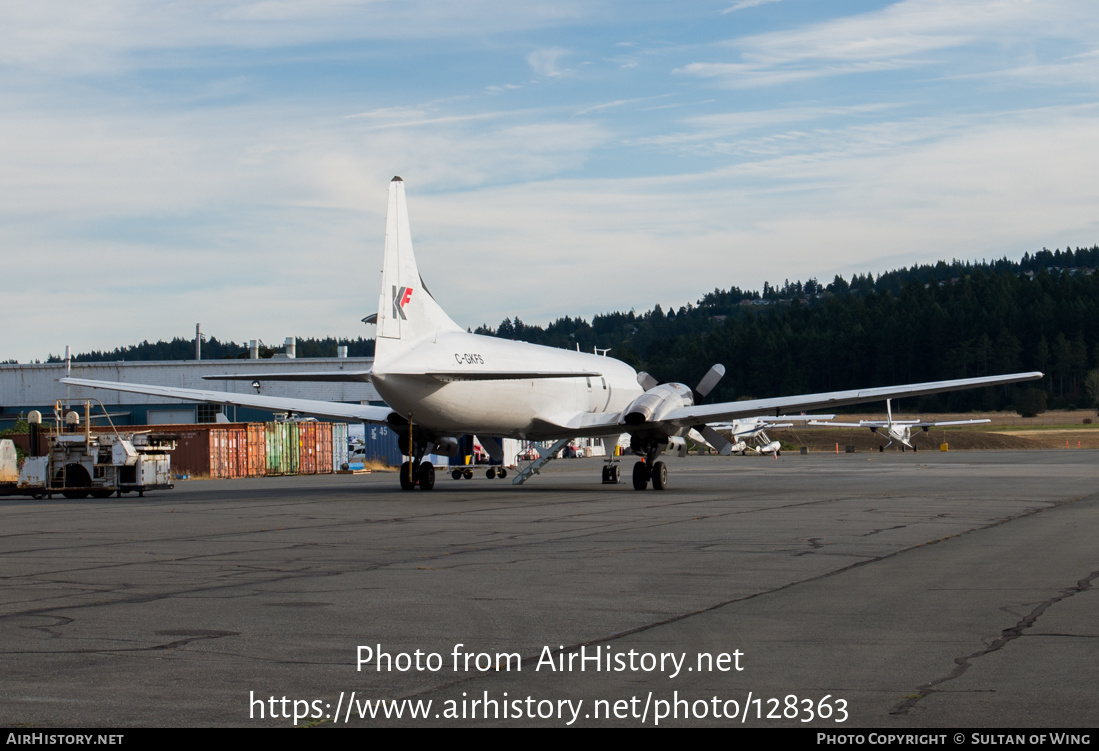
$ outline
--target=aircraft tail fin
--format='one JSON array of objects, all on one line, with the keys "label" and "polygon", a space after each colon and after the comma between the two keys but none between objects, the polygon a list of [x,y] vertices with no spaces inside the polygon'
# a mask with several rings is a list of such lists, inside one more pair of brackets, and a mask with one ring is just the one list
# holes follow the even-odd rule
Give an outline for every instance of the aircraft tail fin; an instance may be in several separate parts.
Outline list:
[{"label": "aircraft tail fin", "polygon": [[377,355],[384,350],[398,350],[413,341],[444,331],[462,331],[440,307],[425,286],[419,272],[414,255],[402,177],[393,177],[389,187],[385,247],[382,270],[382,286],[379,298],[377,318]]}]

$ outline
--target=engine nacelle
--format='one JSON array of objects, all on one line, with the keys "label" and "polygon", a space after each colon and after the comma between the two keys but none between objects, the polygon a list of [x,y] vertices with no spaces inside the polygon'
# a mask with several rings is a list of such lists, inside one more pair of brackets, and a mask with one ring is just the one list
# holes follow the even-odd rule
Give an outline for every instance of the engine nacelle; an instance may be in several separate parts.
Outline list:
[{"label": "engine nacelle", "polygon": [[650,421],[658,421],[675,409],[693,405],[693,395],[691,389],[683,384],[675,383],[667,383],[656,386],[638,397],[631,404],[623,413],[623,421],[630,426],[638,426]]},{"label": "engine nacelle", "polygon": [[[428,449],[426,453],[450,457],[455,457],[459,455],[459,446],[457,438],[451,437],[441,437],[428,444]],[[416,448],[416,437],[411,437],[406,434],[397,434],[397,441],[398,447],[402,454],[406,456],[413,456]]]},{"label": "engine nacelle", "polygon": [[669,436],[669,441],[665,449],[665,453],[670,453],[675,452],[678,457],[682,458],[687,456],[688,450],[686,439],[680,436]]},{"label": "engine nacelle", "polygon": [[436,440],[433,447],[429,453],[450,457],[457,457],[459,454],[459,448],[458,440],[453,437],[443,437]]}]

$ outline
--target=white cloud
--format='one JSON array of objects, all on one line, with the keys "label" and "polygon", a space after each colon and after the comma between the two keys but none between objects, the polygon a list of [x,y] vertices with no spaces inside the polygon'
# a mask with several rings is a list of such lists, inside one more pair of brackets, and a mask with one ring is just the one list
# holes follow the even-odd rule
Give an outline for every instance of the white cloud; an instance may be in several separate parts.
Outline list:
[{"label": "white cloud", "polygon": [[514,3],[507,0],[465,0],[459,3],[430,0],[317,0],[313,2],[256,2],[249,0],[99,0],[89,3],[72,3],[65,0],[37,0],[33,3],[17,2],[0,4],[0,64],[17,65],[78,76],[149,64],[134,55],[163,55],[175,50],[225,48],[252,49],[298,46],[354,40],[457,39],[548,28],[571,23],[599,12],[602,3],[571,0]]},{"label": "white cloud", "polygon": [[1016,44],[1028,50],[1036,39],[1067,39],[1090,43],[1099,29],[1099,20],[1090,4],[1076,0],[1052,0],[1040,4],[1023,0],[904,0],[877,11],[731,40],[727,45],[738,53],[738,62],[698,62],[682,66],[678,72],[713,79],[730,88],[765,86],[825,77],[919,66],[941,61],[941,53],[982,44],[1006,51]]},{"label": "white cloud", "polygon": [[774,2],[779,2],[782,0],[741,0],[733,5],[721,11],[722,14],[726,14],[767,4]]},{"label": "white cloud", "polygon": [[558,61],[563,57],[569,54],[569,50],[558,48],[544,48],[533,51],[527,55],[526,60],[536,75],[550,77],[560,77],[570,71],[563,71],[558,68]]}]

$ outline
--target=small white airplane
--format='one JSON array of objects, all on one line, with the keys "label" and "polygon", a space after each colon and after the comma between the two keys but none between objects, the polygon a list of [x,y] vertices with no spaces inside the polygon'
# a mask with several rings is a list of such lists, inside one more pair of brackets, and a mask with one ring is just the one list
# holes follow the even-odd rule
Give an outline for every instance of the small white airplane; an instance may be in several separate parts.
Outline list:
[{"label": "small white airplane", "polygon": [[[778,416],[772,419],[761,416],[740,419],[729,422],[714,423],[709,426],[723,433],[729,433],[732,445],[729,453],[736,453],[743,455],[749,451],[762,455],[767,453],[777,456],[781,450],[780,442],[771,440],[766,433],[767,429],[792,427],[795,422],[806,422],[811,424],[817,420],[830,420],[836,416],[832,415],[798,415]],[[703,439],[701,435],[695,435],[695,440]]]},{"label": "small white airplane", "polygon": [[983,424],[992,422],[988,419],[979,419],[944,421],[894,420],[891,411],[891,399],[886,399],[887,411],[887,419],[883,421],[863,420],[857,423],[821,421],[810,421],[810,425],[818,426],[867,428],[877,435],[883,435],[888,439],[888,443],[879,445],[879,453],[883,451],[895,442],[900,443],[902,452],[907,447],[916,452],[917,448],[912,442],[912,429],[922,430],[926,433],[933,427],[938,427]]},{"label": "small white airplane", "polygon": [[[694,390],[682,383],[662,383],[613,358],[470,334],[443,311],[423,282],[414,256],[403,180],[397,176],[390,182],[381,290],[378,301],[376,351],[371,372],[348,373],[345,377],[357,380],[370,379],[388,406],[373,406],[69,378],[59,380],[70,385],[314,415],[323,417],[386,424],[398,431],[402,453],[411,458],[400,469],[401,488],[433,489],[435,469],[423,460],[428,453],[455,455],[458,436],[469,434],[558,442],[530,466],[518,473],[512,483],[521,484],[571,440],[583,436],[603,439],[608,448],[602,481],[616,484],[620,471],[613,457],[613,444],[623,432],[631,435],[630,452],[641,457],[631,472],[635,490],[667,488],[668,468],[658,458],[668,447],[686,451],[685,437],[693,427],[724,455],[733,445],[708,425],[715,422],[792,410],[805,410],[1037,379],[1043,374],[1036,372],[703,405],[695,402],[709,392],[725,372],[723,366],[715,364]],[[290,374],[283,377],[307,380],[310,374]]]}]

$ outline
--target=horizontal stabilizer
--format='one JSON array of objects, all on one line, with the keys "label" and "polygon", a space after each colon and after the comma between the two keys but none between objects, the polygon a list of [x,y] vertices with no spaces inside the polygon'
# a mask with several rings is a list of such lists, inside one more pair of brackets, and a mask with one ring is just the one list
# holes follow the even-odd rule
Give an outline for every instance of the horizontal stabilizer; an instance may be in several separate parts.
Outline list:
[{"label": "horizontal stabilizer", "polygon": [[142,394],[196,402],[234,405],[274,411],[284,411],[324,417],[386,424],[393,410],[388,407],[384,407],[250,394],[239,394],[204,390],[103,381],[77,378],[61,378],[60,382],[67,385]]},{"label": "horizontal stabilizer", "polygon": [[319,382],[369,382],[371,378],[371,370],[361,370],[357,371],[327,371],[305,372],[278,372],[207,375],[201,377],[205,380],[230,380],[253,381],[296,381]]}]

